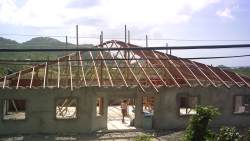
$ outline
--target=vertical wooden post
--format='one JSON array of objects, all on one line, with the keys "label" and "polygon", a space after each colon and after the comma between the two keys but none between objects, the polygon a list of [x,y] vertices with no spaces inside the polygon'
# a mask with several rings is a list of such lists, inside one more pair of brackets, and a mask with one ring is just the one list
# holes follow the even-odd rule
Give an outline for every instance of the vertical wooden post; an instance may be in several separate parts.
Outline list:
[{"label": "vertical wooden post", "polygon": [[125,32],[124,30],[125,34],[125,43],[127,43],[127,28],[125,23]]},{"label": "vertical wooden post", "polygon": [[130,31],[128,29],[128,42],[130,45]]},{"label": "vertical wooden post", "polygon": [[58,67],[58,73],[57,86],[59,89],[60,85],[60,59],[58,57],[58,63],[57,61],[58,65],[57,63]]},{"label": "vertical wooden post", "polygon": [[78,40],[78,25],[76,25],[76,47],[78,48],[79,43]]},{"label": "vertical wooden post", "polygon": [[4,80],[2,88],[5,88],[6,82],[6,76],[4,76]]},{"label": "vertical wooden post", "polygon": [[47,63],[46,61],[44,71],[44,76],[43,87],[44,89],[46,85],[47,75]]},{"label": "vertical wooden post", "polygon": [[32,70],[32,74],[30,84],[30,88],[32,88],[33,80],[35,71],[35,67],[33,67]]},{"label": "vertical wooden post", "polygon": [[[100,82],[102,86],[103,84],[103,60],[101,60],[101,69],[100,76],[101,74]],[[101,31],[100,40],[100,45],[102,49],[103,47],[103,31]],[[103,51],[101,51],[101,54],[103,54]],[[103,57],[102,59],[104,59]]]},{"label": "vertical wooden post", "polygon": [[68,46],[68,38],[66,34],[66,40],[65,43],[67,49]]},{"label": "vertical wooden post", "polygon": [[168,43],[166,43],[166,54],[168,54],[168,49],[167,46],[168,48]]},{"label": "vertical wooden post", "polygon": [[[78,50],[79,46],[79,42],[78,29],[78,25],[76,25],[76,47]],[[77,76],[76,74],[77,78],[77,79],[80,78],[80,62],[78,60],[77,62]],[[78,55],[80,55],[76,53],[76,58],[80,58],[79,57]],[[77,81],[79,81],[78,84],[79,82],[80,84],[80,79]]]},{"label": "vertical wooden post", "polygon": [[146,34],[146,47],[148,47],[148,36]]}]

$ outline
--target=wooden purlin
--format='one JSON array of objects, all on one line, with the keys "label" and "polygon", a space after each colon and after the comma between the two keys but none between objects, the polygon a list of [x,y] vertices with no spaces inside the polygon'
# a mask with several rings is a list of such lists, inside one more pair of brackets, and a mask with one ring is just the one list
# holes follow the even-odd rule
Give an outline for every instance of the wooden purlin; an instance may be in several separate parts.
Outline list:
[{"label": "wooden purlin", "polygon": [[60,59],[58,57],[58,65],[57,63],[58,69],[58,71],[57,84],[58,89],[60,86]]},{"label": "wooden purlin", "polygon": [[160,64],[162,65],[165,70],[170,76],[171,78],[177,86],[178,87],[180,87],[179,83],[177,82],[171,73],[162,61],[159,57],[155,52],[156,51],[152,51],[152,52],[157,59],[159,59]]},{"label": "wooden purlin", "polygon": [[[118,64],[115,59],[112,53],[111,52],[110,50],[109,53],[111,56],[119,72],[119,73],[121,76],[126,87],[128,87],[128,85],[124,77],[124,76],[121,71],[119,66],[118,65]],[[107,44],[104,45],[108,48]],[[113,46],[113,43],[110,45]]]},{"label": "wooden purlin", "polygon": [[104,65],[108,74],[108,75],[110,82],[111,86],[113,87],[114,86],[111,75],[110,74],[110,73],[105,60],[103,55],[101,51],[99,51],[100,55],[103,60]]},{"label": "wooden purlin", "polygon": [[44,75],[43,88],[47,87],[46,86],[47,72],[47,65],[48,65],[46,61],[44,71]]},{"label": "wooden purlin", "polygon": [[80,50],[78,53],[79,53],[80,65],[81,65],[82,75],[85,88],[87,85],[85,74],[85,72],[83,66],[83,61]]},{"label": "wooden purlin", "polygon": [[18,80],[17,79],[16,89],[20,88],[19,87],[19,84],[21,75],[21,71],[19,71]]},{"label": "wooden purlin", "polygon": [[206,69],[207,67],[209,71],[210,70],[222,83],[228,88],[230,88],[230,86],[222,80],[222,78],[215,73],[209,66],[205,65],[206,67]]},{"label": "wooden purlin", "polygon": [[32,72],[31,77],[30,84],[29,88],[32,88],[33,81],[35,69],[34,66]]},{"label": "wooden purlin", "polygon": [[97,80],[98,86],[101,87],[100,81],[98,73],[94,59],[91,51],[89,51],[90,56],[92,60],[92,64],[93,63],[96,76]]},{"label": "wooden purlin", "polygon": [[[140,82],[135,75],[127,61],[128,60],[124,60],[126,65],[135,79],[139,86],[142,90],[144,93],[145,91]],[[116,46],[118,49],[118,45],[117,45],[116,41],[113,40],[113,42]],[[123,55],[121,56],[124,58],[125,58]]]},{"label": "wooden purlin", "polygon": [[215,87],[217,87],[215,83],[211,80],[210,79],[199,67],[195,62],[191,61],[190,62],[202,73],[211,84]]},{"label": "wooden purlin", "polygon": [[201,85],[199,86],[203,86],[203,85],[194,73],[188,66],[185,62],[186,61],[183,61],[180,57],[180,60],[185,67],[190,71],[188,72],[192,72],[191,73],[199,84]]},{"label": "wooden purlin", "polygon": [[[172,61],[165,53],[164,55],[164,59],[165,57],[168,61],[170,65],[171,63],[172,67],[173,65],[174,67],[181,76],[189,86],[189,87],[193,87],[192,86],[187,79],[182,73],[179,69],[174,62],[175,61]],[[163,54],[162,53],[162,55],[163,55]]]},{"label": "wooden purlin", "polygon": [[166,83],[157,71],[154,67],[152,63],[150,62],[148,58],[142,50],[141,52],[143,56],[147,61],[151,68],[152,69],[153,69],[155,73],[156,73],[159,78],[167,88],[168,86]]},{"label": "wooden purlin", "polygon": [[239,87],[241,87],[235,80],[226,73],[223,69],[219,68],[219,70],[223,73],[233,82]]},{"label": "wooden purlin", "polygon": [[[148,80],[153,88],[157,91],[155,92],[159,92],[159,91],[151,80],[146,72],[139,61],[137,60],[135,60],[138,65]],[[134,56],[135,56],[132,50],[131,52],[133,55]],[[127,47],[130,47],[127,45],[126,43]]]}]

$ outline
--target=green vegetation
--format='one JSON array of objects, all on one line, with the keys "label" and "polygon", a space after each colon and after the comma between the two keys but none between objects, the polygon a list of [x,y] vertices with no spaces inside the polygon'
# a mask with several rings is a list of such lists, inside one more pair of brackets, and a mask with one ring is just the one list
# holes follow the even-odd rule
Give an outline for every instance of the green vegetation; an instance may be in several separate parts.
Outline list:
[{"label": "green vegetation", "polygon": [[137,136],[134,140],[135,141],[151,141],[153,137],[150,135],[139,135],[141,136]]},{"label": "green vegetation", "polygon": [[196,114],[191,117],[186,130],[185,133],[185,137],[184,135],[183,141],[204,141],[211,140],[214,138],[214,134],[208,129],[208,125],[215,117],[219,115],[218,109],[211,106],[197,106],[196,109],[197,114]]},{"label": "green vegetation", "polygon": [[197,113],[196,115],[192,115],[190,119],[184,135],[182,139],[184,141],[250,141],[250,128],[248,128],[247,132],[243,132],[242,136],[239,131],[234,127],[221,127],[218,132],[214,132],[208,128],[208,124],[219,115],[219,113],[218,109],[211,106],[197,106],[196,109]]},{"label": "green vegetation", "polygon": [[232,68],[222,65],[218,65],[217,67],[227,70],[235,72],[242,75],[250,76],[250,67],[240,67]]},{"label": "green vegetation", "polygon": [[242,67],[238,68],[232,69],[232,71],[236,72],[236,73],[248,76],[250,76],[250,67]]},{"label": "green vegetation", "polygon": [[[0,48],[7,48],[12,49],[10,48],[19,49],[23,48],[27,49],[30,48],[41,49],[41,48],[46,49],[53,48],[60,49],[66,48],[66,44],[65,43],[55,39],[47,37],[40,37],[34,38],[26,42],[22,43],[18,43],[18,42],[0,37]],[[68,54],[71,52],[18,52],[0,52],[0,60],[46,60],[51,59],[49,60],[55,59],[59,56],[62,56],[66,54]],[[16,63],[11,64],[9,63],[0,62],[0,77],[6,73],[8,69],[15,71],[22,69],[27,68],[28,65],[25,65],[25,63],[21,63],[21,65],[15,65]],[[93,45],[91,44],[83,44],[78,46],[81,48],[93,47]],[[74,48],[77,46],[69,43],[67,47],[68,48]]]},{"label": "green vegetation", "polygon": [[236,129],[237,128],[231,127],[222,127],[219,132],[217,139],[217,141],[238,141],[242,140],[242,138],[240,134]]}]

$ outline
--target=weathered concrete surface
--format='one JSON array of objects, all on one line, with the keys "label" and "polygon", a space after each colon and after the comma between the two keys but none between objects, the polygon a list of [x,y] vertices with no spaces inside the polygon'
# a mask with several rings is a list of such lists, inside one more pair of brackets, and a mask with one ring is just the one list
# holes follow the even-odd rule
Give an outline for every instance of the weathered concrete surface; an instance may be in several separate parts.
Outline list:
[{"label": "weathered concrete surface", "polygon": [[[211,126],[233,125],[234,126],[250,126],[250,115],[237,115],[233,114],[233,99],[235,95],[250,95],[250,88],[222,88],[224,87],[216,88],[212,87],[202,88],[198,87],[194,88],[160,88],[160,92],[158,94],[154,93],[151,88],[146,89],[146,95],[140,92],[138,87],[130,88],[123,87],[119,88],[110,88],[89,87],[76,89],[72,91],[69,89],[48,88],[26,89],[19,88],[18,90],[14,89],[0,89],[0,134],[4,135],[9,134],[23,134],[27,133],[31,134],[50,133],[56,134],[77,133],[88,133],[107,128],[107,113],[108,101],[112,99],[117,99],[128,98],[135,99],[136,110],[135,111],[135,127],[140,128],[142,127],[144,116],[142,110],[142,96],[155,96],[155,103],[153,121],[153,129],[184,129],[189,118],[189,116],[179,116],[178,101],[178,97],[182,95],[199,96],[199,104],[204,105],[212,105],[218,107],[221,113],[221,114],[217,119],[212,122]],[[2,119],[3,115],[3,99],[26,99],[26,119],[23,121],[7,121]],[[78,102],[77,110],[78,109],[77,119],[67,120],[59,120],[55,118],[55,112],[56,108],[55,101],[59,98],[66,98],[70,96],[77,98]],[[104,98],[104,114],[101,116],[96,116],[96,100],[99,96]]]},{"label": "weathered concrete surface", "polygon": [[[70,92],[70,89],[60,89],[56,88],[50,89],[51,88],[41,89],[21,89],[21,88],[17,90],[13,89],[1,89],[0,92],[0,134],[23,134],[30,133],[28,134],[47,133],[89,133],[98,130],[107,128],[107,109],[109,97],[116,98],[135,98],[137,90],[136,88],[106,88],[91,87],[87,88],[80,88]],[[3,120],[3,99],[22,99],[26,100],[26,119],[18,121],[10,120]],[[77,115],[78,119],[71,119],[67,120],[63,119],[56,119],[55,114],[56,110],[56,106],[55,101],[60,98],[66,98],[68,97],[77,98]],[[100,116],[96,116],[96,101],[97,97],[104,97],[104,115]]]},{"label": "weathered concrete surface", "polygon": [[250,127],[250,114],[243,114],[239,115],[233,114],[234,100],[234,95],[250,95],[250,89],[242,87],[242,88],[235,87],[230,89],[222,87],[218,88],[210,87],[206,88],[202,87],[202,88],[196,87],[198,88],[184,88],[180,89],[176,88],[171,88],[167,90],[161,90],[159,95],[160,97],[158,102],[158,106],[155,110],[154,123],[154,128],[159,129],[181,129],[185,128],[188,120],[190,116],[179,116],[179,104],[178,97],[187,95],[192,96],[198,96],[200,106],[201,105],[211,105],[219,108],[221,115],[216,118],[212,123],[211,126],[215,127],[226,126]]}]

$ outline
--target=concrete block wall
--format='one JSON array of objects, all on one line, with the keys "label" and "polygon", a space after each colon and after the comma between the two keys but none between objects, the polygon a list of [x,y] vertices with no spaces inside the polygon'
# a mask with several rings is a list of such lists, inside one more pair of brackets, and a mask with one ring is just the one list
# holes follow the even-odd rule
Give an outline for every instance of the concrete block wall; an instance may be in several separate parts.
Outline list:
[{"label": "concrete block wall", "polygon": [[199,100],[199,105],[211,105],[219,108],[221,115],[216,118],[211,124],[212,127],[230,126],[245,127],[250,127],[250,114],[233,114],[234,102],[234,95],[250,95],[250,89],[242,87],[243,88],[234,87],[229,89],[224,87],[215,88],[211,87],[203,88],[205,87],[198,87],[196,88],[184,88],[180,89],[176,88],[171,88],[167,90],[162,89],[159,94],[158,106],[155,110],[154,125],[155,129],[184,129],[186,126],[190,116],[179,116],[179,104],[178,97],[183,96],[197,96]]},{"label": "concrete block wall", "polygon": [[[212,105],[219,108],[221,115],[212,122],[211,126],[218,127],[223,125],[238,126],[250,126],[250,115],[239,115],[233,114],[234,98],[235,95],[250,95],[250,88],[239,88],[235,87],[230,89],[222,87],[218,88],[210,87],[205,88],[201,87],[193,88],[160,88],[160,93],[153,93],[153,89],[147,88],[145,95],[139,91],[138,87],[131,88],[109,88],[90,87],[86,88],[81,88],[72,90],[68,89],[49,88],[25,89],[19,88],[18,90],[14,89],[0,89],[0,134],[18,134],[27,133],[31,134],[42,133],[88,133],[107,128],[107,123],[108,101],[114,99],[121,99],[128,98],[135,99],[136,106],[135,115],[135,126],[139,128],[143,127],[143,122],[144,115],[142,111],[142,96],[155,96],[155,103],[153,121],[153,129],[181,129],[185,128],[189,118],[189,116],[180,116],[179,114],[178,97],[183,96],[198,96],[200,105]],[[26,119],[22,121],[7,121],[2,119],[3,115],[3,101],[6,99],[22,99],[26,100]],[[56,105],[55,102],[57,98],[66,98],[70,96],[77,99],[78,117],[77,119],[69,120],[60,120],[55,118]],[[104,98],[104,114],[101,116],[96,116],[96,100],[99,96]]]},{"label": "concrete block wall", "polygon": [[[91,131],[92,114],[92,108],[91,110],[92,101],[88,99],[91,98],[92,92],[93,91],[91,88],[87,89],[78,89],[73,91],[73,92],[68,89],[60,89],[54,88],[52,89],[24,89],[12,90],[8,89],[0,90],[0,134],[16,134],[27,133],[31,134],[40,133],[87,133]],[[21,99],[26,100],[26,120],[2,120],[3,114],[3,99]],[[55,101],[59,98],[66,98],[70,96],[77,98],[78,110],[78,118],[70,120],[60,119],[56,119],[55,115],[56,107]]]}]

